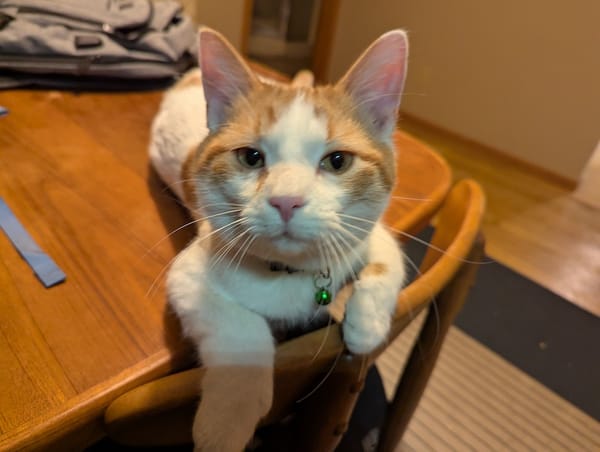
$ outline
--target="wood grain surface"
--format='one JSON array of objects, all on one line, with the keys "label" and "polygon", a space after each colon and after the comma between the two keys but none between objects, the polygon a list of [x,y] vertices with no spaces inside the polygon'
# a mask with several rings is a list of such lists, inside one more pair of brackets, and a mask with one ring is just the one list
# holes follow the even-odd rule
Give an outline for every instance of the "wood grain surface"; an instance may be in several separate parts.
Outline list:
[{"label": "wood grain surface", "polygon": [[[11,111],[0,122],[0,194],[36,241],[67,274],[67,282],[46,290],[4,236],[0,236],[0,314],[1,322],[0,385],[4,394],[0,403],[0,427],[3,446],[47,443],[49,431],[70,429],[83,404],[124,389],[155,372],[167,372],[185,360],[177,358],[175,343],[180,342],[177,324],[166,309],[160,274],[178,249],[191,237],[191,231],[184,231],[162,241],[168,232],[187,218],[148,167],[146,149],[150,122],[160,99],[160,93],[117,95],[71,94],[41,91],[0,93],[0,103]],[[99,417],[102,408],[101,402],[90,416]]]},{"label": "wood grain surface", "polygon": [[[0,436],[0,450],[58,447],[82,448],[103,435],[102,416],[107,405],[119,395],[140,384],[192,364],[194,359],[188,344],[182,340],[178,323],[166,305],[163,283],[164,272],[173,256],[193,237],[193,227],[169,234],[189,219],[149,166],[147,152],[150,123],[160,101],[161,92],[131,93],[70,93],[38,90],[0,92],[0,103],[11,112],[0,119],[0,194],[38,244],[55,260],[67,275],[67,282],[46,290],[4,235],[0,234]],[[421,143],[405,135],[397,135],[399,181],[387,218],[398,227],[409,227],[420,218],[410,212],[426,213],[444,194],[450,179],[447,166]]]}]

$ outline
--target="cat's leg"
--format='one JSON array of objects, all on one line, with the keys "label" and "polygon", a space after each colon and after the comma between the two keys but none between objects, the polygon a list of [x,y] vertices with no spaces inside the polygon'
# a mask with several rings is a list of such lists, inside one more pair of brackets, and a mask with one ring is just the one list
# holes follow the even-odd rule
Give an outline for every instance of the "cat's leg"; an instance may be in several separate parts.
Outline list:
[{"label": "cat's leg", "polygon": [[351,352],[360,354],[369,352],[381,344],[386,340],[399,291],[405,279],[405,270],[402,254],[394,239],[381,225],[377,224],[369,237],[368,256],[367,263],[360,273],[359,278],[353,285],[353,293],[347,304],[343,325],[344,341]]},{"label": "cat's leg", "polygon": [[239,330],[235,335],[216,332],[200,343],[200,352],[206,371],[201,384],[202,397],[193,423],[193,434],[196,450],[209,451],[240,452],[252,438],[258,423],[271,407],[273,387],[273,342],[268,326],[248,317],[236,317],[236,321],[240,321]]},{"label": "cat's leg", "polygon": [[226,297],[219,288],[210,287],[209,279],[199,275],[196,269],[208,267],[204,251],[194,241],[176,261],[169,272],[168,287],[170,302],[179,315],[185,334],[193,340],[198,348],[203,365],[206,369],[201,385],[201,400],[193,423],[193,436],[196,450],[209,451],[240,452],[251,439],[258,422],[269,410],[272,402],[273,382],[274,341],[269,326],[263,317],[244,308]]}]

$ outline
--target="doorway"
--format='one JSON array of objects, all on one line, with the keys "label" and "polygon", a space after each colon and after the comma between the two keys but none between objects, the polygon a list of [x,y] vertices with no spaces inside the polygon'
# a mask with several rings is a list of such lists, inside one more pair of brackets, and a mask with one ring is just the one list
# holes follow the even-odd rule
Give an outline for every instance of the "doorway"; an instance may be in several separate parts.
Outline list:
[{"label": "doorway", "polygon": [[331,47],[339,6],[339,0],[247,0],[243,44],[243,50],[247,57],[286,74],[292,76],[301,69],[311,69],[318,81],[326,81]]}]

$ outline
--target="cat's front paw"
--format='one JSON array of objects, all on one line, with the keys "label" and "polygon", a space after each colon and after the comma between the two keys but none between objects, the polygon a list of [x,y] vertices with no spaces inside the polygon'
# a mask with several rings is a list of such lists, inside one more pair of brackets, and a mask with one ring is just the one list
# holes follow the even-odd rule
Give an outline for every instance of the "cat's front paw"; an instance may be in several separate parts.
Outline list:
[{"label": "cat's front paw", "polygon": [[385,308],[378,306],[373,296],[369,291],[357,290],[350,300],[347,306],[346,313],[342,326],[344,341],[351,352],[357,354],[365,354],[370,352],[385,342],[389,333],[391,317]]}]

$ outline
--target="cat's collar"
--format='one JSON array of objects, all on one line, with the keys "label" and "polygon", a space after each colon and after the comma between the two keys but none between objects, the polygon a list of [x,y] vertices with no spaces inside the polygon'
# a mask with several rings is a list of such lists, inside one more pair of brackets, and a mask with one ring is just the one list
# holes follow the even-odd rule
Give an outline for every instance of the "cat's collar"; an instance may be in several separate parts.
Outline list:
[{"label": "cat's collar", "polygon": [[[315,295],[315,302],[320,305],[328,305],[332,300],[332,296],[330,289],[332,282],[331,274],[329,267],[325,271],[321,270],[313,274],[313,282],[316,290]],[[289,274],[304,272],[304,270],[294,268],[277,261],[268,261],[270,271],[275,272],[280,272],[285,271]]]},{"label": "cat's collar", "polygon": [[285,271],[289,274],[291,274],[299,272],[304,272],[304,270],[294,268],[285,264],[281,262],[275,261],[268,261],[269,268],[271,272],[280,272]]}]

